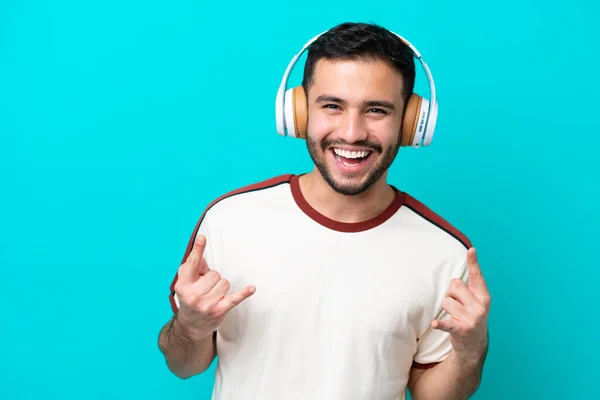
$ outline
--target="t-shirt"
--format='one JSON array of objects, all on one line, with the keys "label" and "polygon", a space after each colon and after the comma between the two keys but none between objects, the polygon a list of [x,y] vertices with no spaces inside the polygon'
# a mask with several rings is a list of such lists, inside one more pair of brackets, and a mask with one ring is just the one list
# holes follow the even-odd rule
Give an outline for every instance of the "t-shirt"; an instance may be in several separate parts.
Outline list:
[{"label": "t-shirt", "polygon": [[[238,291],[251,284],[257,288],[255,293],[228,313],[216,334],[218,356],[212,400],[388,400],[404,399],[411,367],[428,368],[445,359],[452,349],[448,334],[430,327],[433,319],[449,317],[441,305],[452,278],[468,279],[466,252],[471,245],[468,238],[416,199],[394,187],[396,197],[386,210],[370,220],[354,223],[337,222],[319,213],[304,199],[299,186],[299,175],[286,174],[235,190],[216,199],[206,208],[194,230],[185,253],[186,258],[199,232],[208,238],[204,256],[210,268],[217,271],[231,283],[231,291]],[[177,277],[172,281],[170,298],[173,311],[177,311],[178,304],[174,289]]]}]

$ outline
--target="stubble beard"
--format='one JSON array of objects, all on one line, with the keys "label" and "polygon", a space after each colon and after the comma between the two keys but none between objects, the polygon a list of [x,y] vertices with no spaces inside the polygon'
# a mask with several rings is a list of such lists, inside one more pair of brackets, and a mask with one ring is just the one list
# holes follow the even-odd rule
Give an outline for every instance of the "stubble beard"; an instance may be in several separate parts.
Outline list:
[{"label": "stubble beard", "polygon": [[356,144],[370,149],[379,155],[380,159],[367,173],[366,179],[363,178],[361,182],[353,183],[345,183],[335,180],[325,161],[325,150],[333,144],[341,144],[342,142],[333,142],[325,140],[319,144],[312,139],[308,134],[306,138],[307,148],[310,156],[317,169],[323,178],[332,189],[336,192],[343,195],[350,196],[361,194],[367,190],[380,179],[383,174],[389,169],[396,157],[400,147],[400,137],[396,145],[388,147],[383,153],[380,145],[371,142],[363,141],[356,143]]}]

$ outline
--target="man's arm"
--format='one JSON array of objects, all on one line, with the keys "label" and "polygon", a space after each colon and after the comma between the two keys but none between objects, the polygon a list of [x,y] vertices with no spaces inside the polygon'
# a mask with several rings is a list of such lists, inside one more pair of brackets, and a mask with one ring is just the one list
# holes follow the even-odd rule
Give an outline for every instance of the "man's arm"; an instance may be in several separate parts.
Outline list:
[{"label": "man's arm", "polygon": [[169,369],[178,377],[185,379],[201,373],[205,371],[209,368],[216,356],[216,342],[214,333],[203,338],[194,338],[192,333],[178,318],[177,313],[161,330],[159,336],[158,344],[161,351],[164,355]]},{"label": "man's arm", "polygon": [[467,399],[474,394],[480,384],[483,367],[488,351],[488,333],[487,322],[491,301],[491,297],[477,260],[475,249],[471,248],[467,253],[467,261],[468,283],[456,278],[452,280],[443,303],[445,313],[440,314],[449,318],[436,318],[431,325],[431,329],[449,334],[448,339],[452,349],[445,359],[430,369],[421,369],[413,368],[410,374],[408,386],[413,400],[457,400]]},{"label": "man's arm", "polygon": [[413,367],[411,371],[408,386],[412,400],[460,400],[467,399],[474,394],[480,385],[483,367],[487,353],[487,344],[485,350],[479,360],[469,364],[461,361],[454,351],[443,361],[431,368],[425,369]]},{"label": "man's arm", "polygon": [[231,284],[216,271],[210,269],[206,260],[203,255],[208,241],[203,234],[199,234],[189,255],[179,268],[174,285],[173,301],[174,315],[171,319],[160,331],[158,343],[160,349],[164,355],[169,369],[180,378],[187,378],[205,371],[211,364],[216,355],[216,342],[215,333],[229,311],[256,292],[254,286],[248,286],[237,292],[228,295]]}]

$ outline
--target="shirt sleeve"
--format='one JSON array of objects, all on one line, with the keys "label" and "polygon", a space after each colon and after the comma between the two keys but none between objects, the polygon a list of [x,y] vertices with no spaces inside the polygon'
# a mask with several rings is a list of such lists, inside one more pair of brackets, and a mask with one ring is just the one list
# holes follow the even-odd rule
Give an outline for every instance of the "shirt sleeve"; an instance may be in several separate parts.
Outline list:
[{"label": "shirt sleeve", "polygon": [[[417,350],[413,360],[413,367],[418,368],[430,368],[447,358],[452,350],[452,346],[449,333],[429,327],[423,336],[417,341]],[[450,282],[450,280],[439,300],[440,303],[439,312],[434,319],[446,320],[451,318],[450,314],[441,306]],[[465,261],[452,278],[458,278],[468,283],[468,271],[467,264]]]},{"label": "shirt sleeve", "polygon": [[[209,213],[205,210],[196,225],[188,241],[187,247],[181,260],[180,265],[186,261],[193,248],[195,241],[200,234],[204,235],[206,238],[206,246],[203,255],[207,262],[209,268],[214,269],[215,264],[214,259],[213,246],[212,241],[216,238],[211,235],[211,231],[209,227]],[[176,313],[179,307],[179,303],[175,291],[175,285],[178,278],[177,271],[170,285],[169,299],[172,311]]]}]

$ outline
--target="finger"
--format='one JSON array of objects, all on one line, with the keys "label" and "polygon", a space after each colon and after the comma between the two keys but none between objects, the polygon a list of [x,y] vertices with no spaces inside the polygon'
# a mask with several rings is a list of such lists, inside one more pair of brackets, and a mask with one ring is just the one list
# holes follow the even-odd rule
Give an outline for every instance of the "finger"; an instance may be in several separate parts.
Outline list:
[{"label": "finger", "polygon": [[210,290],[207,294],[203,296],[203,302],[210,310],[217,305],[219,301],[223,299],[227,293],[230,287],[229,281],[225,279],[220,279]]},{"label": "finger", "polygon": [[434,320],[431,325],[433,329],[435,329],[443,331],[452,334],[456,331],[455,321],[451,320]]},{"label": "finger", "polygon": [[201,277],[198,281],[194,283],[194,287],[193,291],[200,295],[204,295],[210,292],[214,287],[221,279],[220,274],[216,271],[209,271],[208,273]]},{"label": "finger", "polygon": [[469,286],[478,291],[487,291],[487,286],[482,273],[478,260],[477,253],[475,248],[471,247],[467,253],[467,263],[469,278]]},{"label": "finger", "polygon": [[463,281],[459,279],[453,279],[450,284],[446,296],[454,299],[464,306],[468,308],[473,306],[479,302],[479,300],[469,288],[467,284]]},{"label": "finger", "polygon": [[204,249],[206,245],[206,239],[203,235],[199,235],[195,242],[191,252],[188,256],[185,263],[184,262],[180,268],[178,280],[179,279],[184,283],[193,283],[199,279],[200,266],[200,262],[203,257]]},{"label": "finger", "polygon": [[223,298],[216,307],[217,307],[222,314],[226,313],[255,293],[256,290],[254,286],[248,286],[239,292],[229,295]]},{"label": "finger", "polygon": [[465,320],[468,316],[468,312],[466,308],[456,300],[449,297],[445,297],[443,304],[443,308],[454,318],[458,320]]}]

